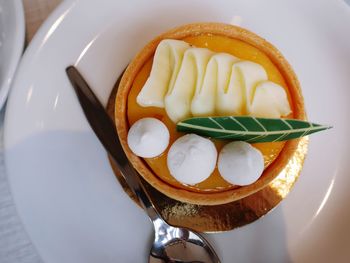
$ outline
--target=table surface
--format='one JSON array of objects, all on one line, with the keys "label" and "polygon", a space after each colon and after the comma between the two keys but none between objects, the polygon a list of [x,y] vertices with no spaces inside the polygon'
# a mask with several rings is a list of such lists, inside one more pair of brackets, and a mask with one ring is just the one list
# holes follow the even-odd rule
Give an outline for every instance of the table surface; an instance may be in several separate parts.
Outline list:
[{"label": "table surface", "polygon": [[23,0],[24,10],[25,10],[26,32],[26,40],[28,44],[42,23],[52,11],[62,0]]},{"label": "table surface", "polygon": [[[42,262],[30,240],[17,214],[10,191],[4,168],[3,151],[3,122],[5,109],[0,111],[0,263],[38,263]],[[30,42],[36,32],[42,23],[52,11],[62,0],[23,0],[23,4],[25,12],[26,30],[26,45]]]}]

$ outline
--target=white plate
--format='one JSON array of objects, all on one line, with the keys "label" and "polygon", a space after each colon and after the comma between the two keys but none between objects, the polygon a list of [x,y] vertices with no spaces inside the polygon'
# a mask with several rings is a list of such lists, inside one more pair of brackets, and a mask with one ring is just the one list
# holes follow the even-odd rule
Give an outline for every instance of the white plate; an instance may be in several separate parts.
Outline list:
[{"label": "white plate", "polygon": [[24,13],[22,4],[22,0],[0,0],[0,109],[1,109],[6,100],[15,71],[23,50],[24,44],[25,28],[24,17]]},{"label": "white plate", "polygon": [[227,233],[208,235],[224,262],[344,262],[349,256],[350,233],[349,229],[350,213],[349,141],[349,124],[348,120],[350,92],[350,8],[342,1],[281,1],[277,0],[265,1],[140,1],[124,2],[104,0],[100,1],[85,0],[81,1],[65,1],[46,22],[31,43],[24,56],[8,104],[5,127],[6,166],[15,202],[25,227],[44,262],[86,263],[91,262],[145,262],[152,237],[151,226],[143,212],[126,196],[115,179],[102,148],[89,127],[80,108],[65,74],[65,67],[73,63],[77,64],[99,97],[105,102],[119,74],[138,50],[156,35],[174,26],[197,21],[212,21],[229,22],[233,19],[271,41],[283,52],[295,69],[301,81],[310,121],[334,125],[334,129],[312,136],[309,153],[301,176],[295,187],[284,203],[267,216],[247,226]]}]

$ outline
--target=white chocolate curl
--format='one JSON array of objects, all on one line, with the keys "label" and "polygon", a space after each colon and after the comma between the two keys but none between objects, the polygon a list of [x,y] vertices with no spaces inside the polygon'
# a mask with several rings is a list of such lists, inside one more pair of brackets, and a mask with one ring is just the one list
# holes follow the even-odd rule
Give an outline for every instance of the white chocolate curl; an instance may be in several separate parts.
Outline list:
[{"label": "white chocolate curl", "polygon": [[278,118],[289,114],[291,110],[285,90],[277,84],[270,81],[264,68],[255,62],[241,60],[231,55],[224,53],[216,53],[204,48],[194,48],[184,41],[167,39],[160,42],[155,53],[151,73],[144,86],[137,97],[137,103],[143,107],[152,106],[164,108],[170,119],[175,123],[193,116],[236,115],[248,115],[258,117]]},{"label": "white chocolate curl", "polygon": [[151,73],[140,93],[138,94],[137,99],[138,104],[145,107],[149,106],[153,106],[157,107],[164,108],[164,98],[168,90],[168,86],[173,86],[179,70],[182,63],[183,53],[191,46],[187,43],[182,41],[172,40],[163,40],[158,46],[154,56],[153,67],[152,65]]}]

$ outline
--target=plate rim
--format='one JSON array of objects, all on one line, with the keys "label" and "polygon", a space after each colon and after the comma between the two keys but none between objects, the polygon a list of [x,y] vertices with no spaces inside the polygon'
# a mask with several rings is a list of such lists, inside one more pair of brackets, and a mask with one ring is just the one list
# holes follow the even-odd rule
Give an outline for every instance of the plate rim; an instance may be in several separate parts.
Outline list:
[{"label": "plate rim", "polygon": [[14,48],[12,49],[12,53],[10,57],[10,62],[3,79],[0,89],[0,110],[4,105],[5,103],[15,78],[23,51],[25,43],[25,31],[26,27],[25,23],[24,10],[23,4],[21,0],[12,0],[12,4],[14,8],[14,14],[15,18],[14,18],[16,26],[15,34],[14,39]]}]

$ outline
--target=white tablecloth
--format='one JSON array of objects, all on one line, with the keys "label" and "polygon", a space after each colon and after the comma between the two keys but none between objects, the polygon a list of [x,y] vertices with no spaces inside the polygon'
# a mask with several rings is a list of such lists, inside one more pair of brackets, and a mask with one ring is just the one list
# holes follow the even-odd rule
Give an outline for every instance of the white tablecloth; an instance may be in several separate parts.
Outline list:
[{"label": "white tablecloth", "polygon": [[5,170],[3,150],[3,123],[5,110],[3,109],[0,113],[0,263],[35,263],[42,262],[28,236],[26,233],[24,228],[17,213],[11,194]]}]

